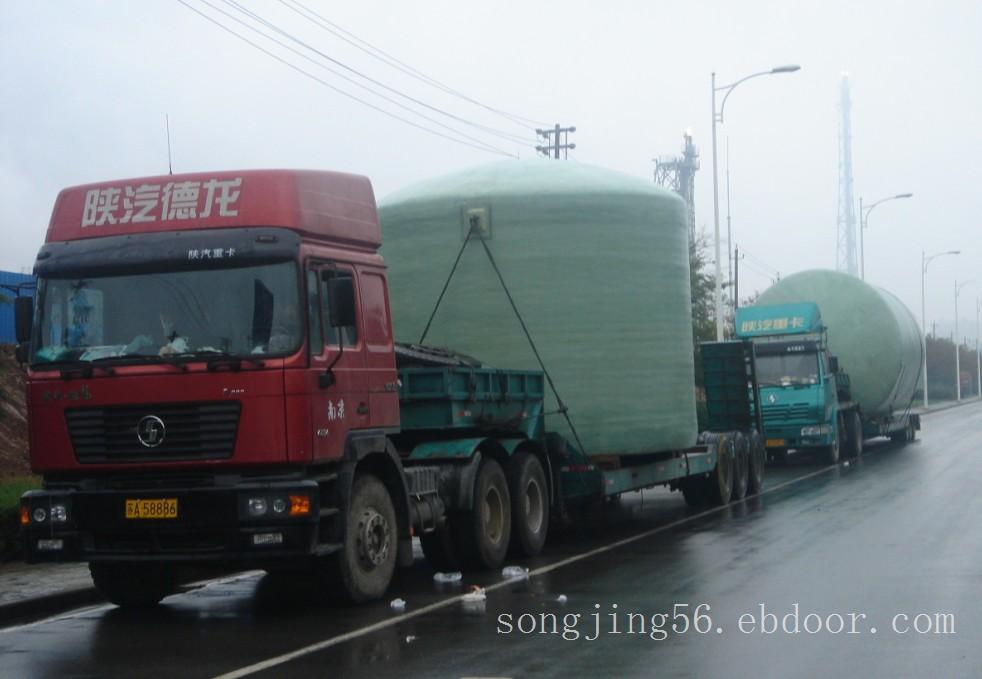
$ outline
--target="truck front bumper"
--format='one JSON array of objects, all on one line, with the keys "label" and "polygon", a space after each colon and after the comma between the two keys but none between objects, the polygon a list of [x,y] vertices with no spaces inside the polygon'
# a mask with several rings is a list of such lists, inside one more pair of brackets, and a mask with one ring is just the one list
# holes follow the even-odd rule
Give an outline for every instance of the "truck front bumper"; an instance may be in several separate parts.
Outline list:
[{"label": "truck front bumper", "polygon": [[802,428],[807,425],[800,424],[775,427],[765,423],[764,429],[765,435],[765,445],[768,449],[777,450],[820,448],[830,446],[832,442],[832,434],[802,435]]},{"label": "truck front bumper", "polygon": [[316,554],[328,547],[318,543],[318,529],[321,512],[317,483],[309,481],[237,484],[232,486],[199,488],[178,486],[149,489],[90,489],[29,491],[21,499],[21,526],[27,562],[52,561],[261,562]]}]

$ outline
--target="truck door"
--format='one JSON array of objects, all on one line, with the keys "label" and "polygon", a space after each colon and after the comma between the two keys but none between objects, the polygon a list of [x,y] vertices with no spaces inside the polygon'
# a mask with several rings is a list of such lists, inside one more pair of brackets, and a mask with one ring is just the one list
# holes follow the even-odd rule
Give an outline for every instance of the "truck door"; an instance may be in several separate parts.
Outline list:
[{"label": "truck door", "polygon": [[[358,280],[352,268],[339,264],[319,263],[309,266],[307,275],[309,325],[311,329],[311,355],[308,373],[312,425],[315,433],[313,447],[314,459],[336,458],[343,454],[345,441],[348,430],[370,427],[370,415],[363,335],[361,305]],[[352,278],[355,297],[356,325],[339,328],[331,327],[328,322],[329,299],[327,281],[334,276]],[[330,385],[322,377],[330,366],[334,378]]]}]

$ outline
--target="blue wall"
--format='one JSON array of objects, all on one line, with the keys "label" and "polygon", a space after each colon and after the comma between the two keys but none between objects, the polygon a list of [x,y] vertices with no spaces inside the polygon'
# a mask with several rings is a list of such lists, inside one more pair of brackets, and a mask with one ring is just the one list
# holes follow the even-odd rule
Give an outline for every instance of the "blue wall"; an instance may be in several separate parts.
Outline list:
[{"label": "blue wall", "polygon": [[[0,295],[12,300],[16,293],[10,290],[9,287],[15,287],[23,283],[32,283],[31,287],[23,290],[22,294],[34,295],[33,283],[34,279],[32,275],[0,271]],[[15,337],[13,305],[0,303],[0,344],[15,342]]]}]

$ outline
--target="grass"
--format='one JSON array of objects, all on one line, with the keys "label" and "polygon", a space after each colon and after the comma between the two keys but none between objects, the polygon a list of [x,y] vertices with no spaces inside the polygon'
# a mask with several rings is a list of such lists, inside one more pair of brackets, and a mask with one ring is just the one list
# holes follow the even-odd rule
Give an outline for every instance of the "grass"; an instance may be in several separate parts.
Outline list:
[{"label": "grass", "polygon": [[28,490],[40,487],[40,478],[27,476],[7,479],[0,479],[0,562],[13,558],[18,558],[19,554],[18,536],[19,530],[19,503],[21,494]]},{"label": "grass", "polygon": [[4,515],[10,512],[18,512],[20,497],[25,491],[40,487],[41,483],[40,478],[28,476],[0,480],[0,515]]}]

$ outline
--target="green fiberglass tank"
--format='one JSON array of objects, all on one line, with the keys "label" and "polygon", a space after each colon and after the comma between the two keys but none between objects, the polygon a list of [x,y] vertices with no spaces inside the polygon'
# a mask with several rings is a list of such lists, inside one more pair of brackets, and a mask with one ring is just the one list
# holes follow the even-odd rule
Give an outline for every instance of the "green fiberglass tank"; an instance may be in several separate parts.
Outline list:
[{"label": "green fiberglass tank", "polygon": [[[424,343],[454,348],[497,368],[535,369],[539,366],[478,237],[489,247],[588,454],[632,454],[682,448],[695,444],[697,433],[695,406],[687,230],[684,203],[679,197],[648,182],[608,170],[572,162],[540,159],[492,163],[423,182],[386,197],[379,206],[395,334],[400,341],[418,342],[468,233],[479,234],[468,242]],[[573,440],[561,415],[548,415],[547,427]],[[547,413],[556,410],[556,400],[547,388]]]},{"label": "green fiberglass tank", "polygon": [[866,417],[874,417],[905,409],[909,406],[918,382],[922,363],[922,346],[920,332],[916,319],[901,301],[891,293],[843,273],[823,270],[813,270],[798,273],[781,280],[761,294],[757,304],[766,305],[809,301],[817,303],[826,326],[830,352],[839,358],[840,369],[850,376],[852,397],[859,402]]}]

